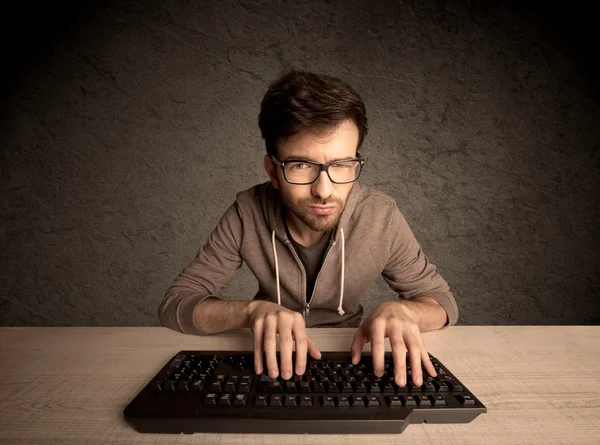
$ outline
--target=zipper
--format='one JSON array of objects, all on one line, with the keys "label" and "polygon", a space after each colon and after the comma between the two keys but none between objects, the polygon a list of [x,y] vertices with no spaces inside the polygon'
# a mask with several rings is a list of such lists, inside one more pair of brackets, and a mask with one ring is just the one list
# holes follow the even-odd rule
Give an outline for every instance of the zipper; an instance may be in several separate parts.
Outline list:
[{"label": "zipper", "polygon": [[305,306],[304,307],[304,314],[303,316],[306,324],[308,314],[310,310],[309,306],[306,299],[306,272],[303,265],[294,248],[293,247],[292,242],[285,238],[284,243],[289,247],[293,254],[297,262],[300,266],[302,273],[304,282],[303,284],[304,290],[303,288],[304,302]]},{"label": "zipper", "polygon": [[314,301],[314,297],[318,282],[322,269],[324,268],[327,256],[333,245],[335,245],[335,242],[330,242],[328,247],[323,258],[323,261],[320,269],[315,280],[315,284],[313,288],[313,291],[311,295],[311,300],[310,298],[311,303],[308,303],[305,298],[306,307],[305,308],[306,316],[308,316],[310,312],[310,304]]},{"label": "zipper", "polygon": [[[297,262],[300,266],[303,274],[304,284],[303,282],[304,287],[303,291],[304,297],[304,317],[305,325],[307,325],[308,320],[308,316],[310,313],[310,304],[307,300],[306,295],[306,272],[303,265],[294,248],[291,242],[287,239],[283,240],[292,252]],[[324,255],[322,265],[317,275],[311,296],[311,302],[313,302],[314,296],[317,286],[318,281],[322,270],[325,264],[328,254],[331,249],[331,247],[335,245],[337,241],[331,241]]]}]

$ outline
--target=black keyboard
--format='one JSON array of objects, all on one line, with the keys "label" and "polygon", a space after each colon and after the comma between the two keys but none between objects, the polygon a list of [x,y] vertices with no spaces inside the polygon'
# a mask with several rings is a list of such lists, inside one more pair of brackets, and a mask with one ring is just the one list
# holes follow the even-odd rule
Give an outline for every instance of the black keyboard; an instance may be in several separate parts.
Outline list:
[{"label": "black keyboard", "polygon": [[252,351],[185,351],[177,353],[124,409],[124,417],[137,431],[145,433],[193,433],[198,432],[231,433],[357,434],[375,433],[400,433],[411,423],[467,423],[488,410],[439,360],[429,354],[438,375],[432,378],[422,367],[423,386],[413,386],[409,359],[407,355],[407,384],[400,388],[393,380],[393,364],[391,352],[385,353],[385,373],[380,379],[373,374],[371,352],[363,352],[359,363],[352,366],[350,352],[323,352],[320,361],[307,357],[306,373],[285,380],[280,376],[272,379],[265,373],[258,375],[254,372],[254,357]]}]

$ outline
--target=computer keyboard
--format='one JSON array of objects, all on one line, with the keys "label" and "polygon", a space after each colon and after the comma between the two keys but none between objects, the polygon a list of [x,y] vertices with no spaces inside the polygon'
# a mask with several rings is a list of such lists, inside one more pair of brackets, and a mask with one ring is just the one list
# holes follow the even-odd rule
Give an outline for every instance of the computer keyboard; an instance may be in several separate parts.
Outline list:
[{"label": "computer keyboard", "polygon": [[286,380],[280,376],[271,379],[266,373],[258,374],[254,372],[254,356],[252,351],[200,351],[184,350],[176,354],[124,409],[124,417],[138,432],[171,434],[204,432],[225,433],[361,434],[376,433],[401,433],[410,423],[468,423],[488,410],[434,355],[428,354],[437,372],[437,377],[429,376],[423,367],[423,386],[413,387],[410,362],[407,354],[407,384],[401,388],[393,380],[393,362],[391,352],[385,352],[385,373],[380,379],[373,373],[371,352],[363,352],[359,364],[352,365],[350,352],[323,352],[320,361],[307,356],[306,372]]}]

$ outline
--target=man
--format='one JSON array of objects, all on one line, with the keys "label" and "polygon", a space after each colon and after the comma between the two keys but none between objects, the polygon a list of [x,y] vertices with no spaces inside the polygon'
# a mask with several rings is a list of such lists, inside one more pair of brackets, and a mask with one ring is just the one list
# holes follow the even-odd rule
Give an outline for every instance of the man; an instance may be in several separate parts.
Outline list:
[{"label": "man", "polygon": [[[431,376],[436,376],[420,333],[455,325],[459,311],[447,284],[427,258],[393,199],[378,190],[357,183],[364,161],[359,152],[366,130],[366,111],[358,93],[339,79],[302,71],[292,71],[270,86],[261,105],[259,124],[268,149],[263,164],[270,181],[239,193],[235,202],[227,210],[193,262],[174,280],[159,309],[161,325],[189,334],[208,335],[248,326],[253,331],[255,372],[261,374],[265,365],[269,376],[289,379],[306,371],[307,353],[318,360],[321,352],[307,336],[305,327],[358,327],[351,347],[352,363],[358,363],[364,344],[370,341],[374,373],[380,377],[384,372],[385,337],[389,337],[394,364],[394,380],[400,387],[406,384],[406,353],[410,359],[414,384],[422,385],[421,364]],[[259,282],[259,291],[252,301],[225,301],[218,294],[232,279],[244,260]],[[362,314],[361,298],[367,287],[380,273],[399,297],[399,301],[381,303],[360,325]],[[276,334],[280,339],[280,368],[276,356]],[[296,348],[295,370],[292,361],[293,343]]]}]

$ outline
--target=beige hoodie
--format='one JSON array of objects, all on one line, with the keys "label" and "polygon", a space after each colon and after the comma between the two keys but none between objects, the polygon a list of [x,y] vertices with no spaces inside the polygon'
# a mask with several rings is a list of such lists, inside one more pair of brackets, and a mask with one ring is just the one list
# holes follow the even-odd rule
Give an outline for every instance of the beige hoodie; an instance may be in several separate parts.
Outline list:
[{"label": "beige hoodie", "polygon": [[268,300],[303,314],[306,327],[359,327],[363,313],[362,298],[367,288],[380,274],[400,299],[408,299],[418,296],[429,296],[438,301],[447,313],[448,321],[442,329],[456,324],[458,317],[457,305],[448,285],[422,250],[407,222],[391,197],[380,191],[354,183],[337,227],[332,235],[309,305],[306,298],[306,280],[304,268],[286,233],[282,212],[283,204],[278,191],[269,181],[238,193],[236,201],[230,206],[193,261],[181,272],[167,291],[158,311],[161,325],[187,334],[210,335],[197,327],[193,320],[193,309],[207,297],[219,297],[221,290],[229,284],[244,261],[258,281],[259,289],[254,299]]}]

